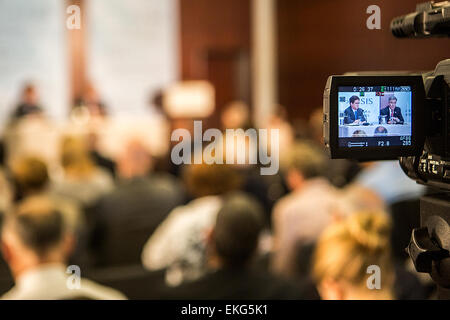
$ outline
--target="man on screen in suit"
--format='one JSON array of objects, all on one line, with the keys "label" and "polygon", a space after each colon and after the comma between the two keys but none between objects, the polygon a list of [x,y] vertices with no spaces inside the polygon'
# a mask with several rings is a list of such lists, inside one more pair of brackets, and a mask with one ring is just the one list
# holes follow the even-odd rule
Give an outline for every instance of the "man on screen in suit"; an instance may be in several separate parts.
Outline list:
[{"label": "man on screen in suit", "polygon": [[390,124],[400,124],[400,125],[404,124],[404,119],[402,115],[401,110],[400,108],[396,106],[397,100],[396,96],[391,96],[389,99],[389,105],[381,110],[380,113],[381,116],[387,116],[387,123]]},{"label": "man on screen in suit", "polygon": [[352,96],[350,99],[350,105],[344,112],[344,124],[362,124],[366,122],[366,119],[364,115],[364,110],[359,108],[360,102],[360,100],[358,96]]}]

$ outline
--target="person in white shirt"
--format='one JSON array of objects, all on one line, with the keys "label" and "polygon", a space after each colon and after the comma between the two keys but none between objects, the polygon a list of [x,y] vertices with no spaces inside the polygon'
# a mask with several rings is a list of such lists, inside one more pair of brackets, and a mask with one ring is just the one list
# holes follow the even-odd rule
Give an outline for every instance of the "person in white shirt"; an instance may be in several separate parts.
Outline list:
[{"label": "person in white shirt", "polygon": [[143,248],[142,257],[142,263],[149,270],[157,270],[166,268],[166,283],[170,286],[177,286],[184,282],[198,279],[207,272],[206,247],[208,234],[214,226],[217,215],[222,205],[222,196],[239,188],[241,180],[236,171],[228,165],[212,165],[203,164],[199,165],[192,165],[186,168],[184,177],[188,192],[197,198],[186,205],[175,208],[152,235]]},{"label": "person in white shirt", "polygon": [[23,202],[15,211],[6,215],[2,230],[2,251],[5,260],[8,264],[15,281],[15,286],[0,298],[6,300],[57,300],[62,299],[69,300],[73,299],[94,300],[118,300],[127,299],[124,295],[113,289],[102,286],[86,279],[81,278],[77,271],[81,271],[76,267],[67,267],[66,260],[72,248],[73,240],[70,229],[66,227],[61,213],[56,210],[50,200],[42,198],[38,199],[34,198]]}]

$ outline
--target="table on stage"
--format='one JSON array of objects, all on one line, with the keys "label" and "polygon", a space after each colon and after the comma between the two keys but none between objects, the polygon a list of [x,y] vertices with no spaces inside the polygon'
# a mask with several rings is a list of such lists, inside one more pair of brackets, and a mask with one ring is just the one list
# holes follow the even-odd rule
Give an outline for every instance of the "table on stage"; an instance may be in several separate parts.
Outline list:
[{"label": "table on stage", "polygon": [[386,136],[407,136],[411,135],[411,125],[409,124],[398,125],[386,124],[382,125],[376,124],[366,126],[362,125],[355,126],[353,125],[345,125],[339,126],[339,138],[345,138],[352,137],[356,131],[356,135],[360,136],[365,133],[365,135],[370,136],[374,136],[375,131],[378,127],[382,127],[386,128],[387,132]]}]

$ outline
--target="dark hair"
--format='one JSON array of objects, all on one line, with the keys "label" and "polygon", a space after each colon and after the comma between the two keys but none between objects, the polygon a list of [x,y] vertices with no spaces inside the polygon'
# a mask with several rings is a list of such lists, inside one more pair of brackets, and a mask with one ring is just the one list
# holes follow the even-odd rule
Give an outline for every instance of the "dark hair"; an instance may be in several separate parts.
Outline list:
[{"label": "dark hair", "polygon": [[40,257],[45,257],[48,251],[60,244],[64,236],[66,230],[63,215],[51,205],[50,200],[39,199],[37,203],[25,203],[25,205],[19,206],[18,210],[10,213],[6,216],[5,227],[11,228],[23,244],[34,252]]},{"label": "dark hair", "polygon": [[239,192],[231,194],[225,198],[224,203],[218,214],[214,231],[213,239],[216,251],[221,258],[226,266],[240,267],[246,264],[250,259],[257,248],[260,232],[263,226],[263,217],[262,208],[258,202],[244,193]]},{"label": "dark hair", "polygon": [[361,99],[357,96],[352,96],[350,99],[350,104],[356,103],[354,102]]},{"label": "dark hair", "polygon": [[374,134],[387,134],[388,132],[388,131],[385,127],[381,126],[380,126],[376,128]]}]

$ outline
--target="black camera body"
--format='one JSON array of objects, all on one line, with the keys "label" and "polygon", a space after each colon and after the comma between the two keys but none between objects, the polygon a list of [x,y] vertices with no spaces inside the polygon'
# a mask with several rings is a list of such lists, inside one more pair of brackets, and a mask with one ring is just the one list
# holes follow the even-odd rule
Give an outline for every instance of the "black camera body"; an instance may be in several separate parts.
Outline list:
[{"label": "black camera body", "polygon": [[[324,92],[324,140],[331,159],[380,160],[399,159],[401,167],[407,175],[418,183],[434,188],[440,192],[423,197],[420,202],[421,227],[413,230],[407,250],[418,272],[429,273],[437,285],[439,298],[450,299],[450,58],[439,63],[434,71],[424,73],[402,72],[395,74],[389,72],[379,73],[366,72],[329,77]],[[395,37],[425,38],[437,36],[446,37],[450,36],[450,1],[437,3],[430,2],[417,5],[416,12],[392,19],[391,30]]]},{"label": "black camera body", "polygon": [[[388,75],[384,73],[380,75],[366,73],[362,76],[357,73],[352,75],[336,76],[329,77],[324,93],[324,141],[331,158],[336,159],[341,158],[363,160],[388,160],[397,159],[402,156],[412,156],[419,155],[423,148],[425,133],[424,117],[425,109],[425,91],[422,75]],[[405,105],[400,108],[404,122],[400,124],[390,124],[387,118],[384,124],[380,120],[381,115],[387,106],[389,99],[394,98],[398,100],[400,94],[406,97],[402,101],[408,104],[408,118],[404,113]],[[352,109],[352,100],[360,102],[358,109]],[[382,131],[378,128],[387,129]],[[365,120],[357,123],[358,120]],[[352,113],[357,113],[354,117]]]},{"label": "black camera body", "polygon": [[[406,174],[417,182],[439,188],[450,190],[450,59],[439,63],[434,71],[422,74],[406,73],[396,75],[387,73],[368,73],[329,77],[324,92],[324,140],[330,157],[334,159],[381,160],[391,160],[400,158],[400,162]],[[348,96],[357,97],[361,104],[356,113],[363,113],[365,122],[355,125],[351,123],[356,117],[346,120],[346,114],[353,110]],[[400,124],[380,121],[384,110],[401,114],[404,121]],[[395,111],[388,109],[389,99],[396,99]],[[370,110],[372,122],[365,114]],[[371,101],[372,105],[368,107],[367,101]]]},{"label": "black camera body", "polygon": [[401,157],[400,162],[403,169],[408,176],[420,183],[441,189],[450,190],[450,60],[446,60],[439,63],[434,72],[424,74],[424,81],[425,89],[427,94],[426,98],[425,123],[425,131],[423,151],[417,157]]}]

